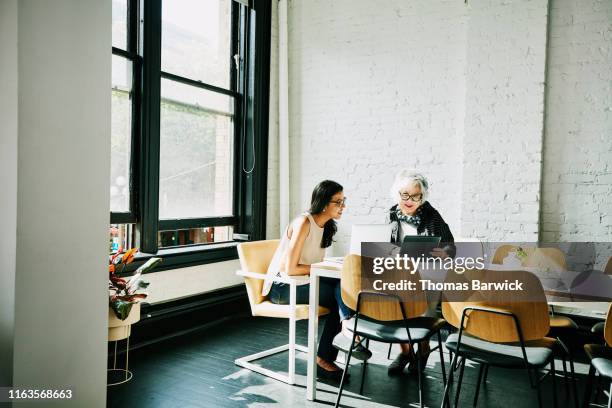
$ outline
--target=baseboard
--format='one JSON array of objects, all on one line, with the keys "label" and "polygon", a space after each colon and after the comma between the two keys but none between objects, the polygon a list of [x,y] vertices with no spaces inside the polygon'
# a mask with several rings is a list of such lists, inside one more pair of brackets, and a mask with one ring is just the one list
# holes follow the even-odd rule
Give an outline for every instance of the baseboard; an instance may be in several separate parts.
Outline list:
[{"label": "baseboard", "polygon": [[[250,315],[250,308],[244,284],[238,285],[184,298],[155,304],[141,303],[141,320],[132,326],[132,330],[130,338],[130,350],[141,348],[159,342],[190,333],[194,331],[212,327],[222,322],[235,317]],[[120,346],[120,354],[125,349]]]}]

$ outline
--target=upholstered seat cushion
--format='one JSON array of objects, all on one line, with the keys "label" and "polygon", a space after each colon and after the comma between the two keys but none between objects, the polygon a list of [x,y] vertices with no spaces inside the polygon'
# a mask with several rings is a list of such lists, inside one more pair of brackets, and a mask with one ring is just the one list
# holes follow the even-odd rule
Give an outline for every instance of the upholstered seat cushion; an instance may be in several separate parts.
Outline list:
[{"label": "upholstered seat cushion", "polygon": [[[388,343],[409,343],[408,334],[403,321],[376,322],[361,317],[358,319],[357,332],[358,335],[377,341]],[[418,342],[427,339],[437,332],[445,323],[446,320],[432,317],[418,317],[408,320],[409,329],[412,342]],[[354,317],[348,321],[347,327],[352,331],[354,330]]]},{"label": "upholstered seat cushion", "polygon": [[[290,318],[290,306],[286,305],[276,304],[266,300],[258,304],[252,306],[252,312],[253,316],[271,317],[278,318]],[[309,305],[305,304],[298,304],[296,307],[296,320],[308,319],[309,309]],[[319,315],[323,315],[329,313],[329,310],[324,307],[320,306],[318,311]]]},{"label": "upholstered seat cushion", "polygon": [[550,316],[550,326],[551,330],[558,329],[567,329],[574,330],[578,329],[578,325],[570,318],[565,316],[553,315],[555,316]]},{"label": "upholstered seat cushion", "polygon": [[603,376],[608,378],[612,378],[612,348],[607,346],[602,345],[590,344],[584,345],[584,349],[590,359],[592,364],[599,373]]},{"label": "upholstered seat cushion", "polygon": [[559,337],[563,339],[573,335],[578,329],[578,325],[570,318],[565,316],[553,315],[555,316],[550,316],[550,329],[547,335],[548,337],[555,338]]},{"label": "upholstered seat cushion", "polygon": [[[525,367],[524,359],[521,347],[519,343],[493,343],[464,334],[461,339],[461,344],[459,348],[459,354],[465,356],[469,359],[486,362],[492,365],[504,367]],[[545,366],[552,359],[554,350],[556,347],[556,339],[544,338],[539,340],[525,342],[525,350],[529,364],[534,367],[538,367]],[[446,339],[446,347],[453,352],[457,352],[457,347],[458,333],[453,333]]]},{"label": "upholstered seat cushion", "polygon": [[603,335],[605,326],[605,322],[602,321],[597,323],[592,326],[591,331],[593,333],[599,334]]}]

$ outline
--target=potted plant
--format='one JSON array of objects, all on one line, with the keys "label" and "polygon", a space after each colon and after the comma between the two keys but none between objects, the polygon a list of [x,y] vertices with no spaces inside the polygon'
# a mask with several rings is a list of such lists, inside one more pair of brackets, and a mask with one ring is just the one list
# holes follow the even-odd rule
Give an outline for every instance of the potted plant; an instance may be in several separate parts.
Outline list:
[{"label": "potted plant", "polygon": [[140,307],[139,302],[148,296],[144,291],[150,283],[144,281],[141,274],[151,269],[161,262],[161,258],[151,258],[144,264],[138,268],[129,279],[127,279],[117,276],[126,269],[127,265],[133,262],[135,255],[138,251],[135,247],[124,252],[120,250],[109,257],[109,312],[108,335],[109,342],[124,339],[130,336],[131,329],[131,325],[140,320]]}]

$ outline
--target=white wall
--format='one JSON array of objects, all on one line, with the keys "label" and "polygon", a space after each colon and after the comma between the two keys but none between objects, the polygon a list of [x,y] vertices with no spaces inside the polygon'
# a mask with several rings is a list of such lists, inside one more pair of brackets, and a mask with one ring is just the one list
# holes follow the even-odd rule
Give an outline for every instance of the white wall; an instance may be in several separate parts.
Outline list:
[{"label": "white wall", "polygon": [[544,157],[542,224],[542,239],[550,241],[611,241],[612,231],[612,134],[612,2],[588,0],[557,0],[552,2],[549,52],[546,130]]},{"label": "white wall", "polygon": [[[612,72],[609,32],[612,3],[593,0],[521,1],[483,0],[464,2],[452,0],[417,2],[383,0],[289,1],[289,86],[291,209],[293,215],[307,208],[313,186],[323,178],[332,178],[344,185],[349,204],[340,226],[335,254],[345,253],[351,223],[382,222],[385,211],[392,203],[387,193],[394,173],[402,167],[416,167],[431,179],[431,203],[440,210],[456,236],[479,237],[488,240],[546,240],[589,236],[609,241],[612,236],[610,199],[612,174],[610,79]],[[552,9],[549,48],[547,42],[549,2]],[[278,210],[277,203],[268,202],[270,214]]]},{"label": "white wall", "polygon": [[463,157],[462,235],[481,238],[491,241],[538,241],[540,170],[541,165],[544,104],[544,87],[546,59],[547,1],[511,1],[489,0],[485,1],[470,1],[468,6],[465,120],[465,133]]},{"label": "white wall", "polygon": [[244,279],[236,275],[236,271],[240,269],[240,265],[238,260],[227,261],[153,273],[145,275],[145,278],[150,284],[146,301],[149,303],[157,303],[172,300],[183,297],[195,295],[206,292],[243,283]]},{"label": "white wall", "polygon": [[0,68],[0,183],[2,190],[0,197],[0,230],[2,234],[0,241],[0,386],[8,386],[12,384],[13,362],[15,279],[17,206],[17,169],[18,123],[17,100],[18,95],[17,32],[18,27],[17,20],[17,0],[8,0],[0,2]]},{"label": "white wall", "polygon": [[278,61],[278,44],[279,39],[278,30],[278,1],[272,1],[272,12],[270,71],[270,85],[269,128],[268,171],[267,203],[266,204],[266,239],[274,239],[280,237],[279,194],[280,196],[279,181],[279,115],[278,80],[279,76]]},{"label": "white wall", "polygon": [[[107,265],[110,155],[110,97],[111,61],[109,53],[111,45],[111,2],[76,0],[34,1],[19,1],[19,89],[18,194],[14,374],[14,386],[42,388],[72,387],[75,396],[69,401],[46,402],[46,406],[104,407],[106,394],[107,302]],[[40,405],[36,402],[19,406]]]},{"label": "white wall", "polygon": [[401,168],[414,167],[427,174],[431,181],[431,201],[440,211],[455,232],[460,226],[461,145],[463,123],[465,51],[465,8],[462,1],[439,1],[415,2],[380,0],[374,1],[334,0],[291,1],[289,12],[289,93],[291,154],[291,213],[295,214],[307,208],[314,185],[327,177],[344,184],[348,209],[339,225],[338,242],[334,249],[340,255],[347,247],[351,223],[384,222],[386,211],[393,203],[388,191],[394,175]]}]

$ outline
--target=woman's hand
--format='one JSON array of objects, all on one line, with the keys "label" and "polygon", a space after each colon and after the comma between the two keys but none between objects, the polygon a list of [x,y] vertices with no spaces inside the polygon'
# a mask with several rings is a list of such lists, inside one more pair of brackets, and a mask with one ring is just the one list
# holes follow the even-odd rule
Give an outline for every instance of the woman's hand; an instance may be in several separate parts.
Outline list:
[{"label": "woman's hand", "polygon": [[443,248],[434,248],[430,254],[431,256],[440,258],[444,259],[449,257],[449,256]]}]

